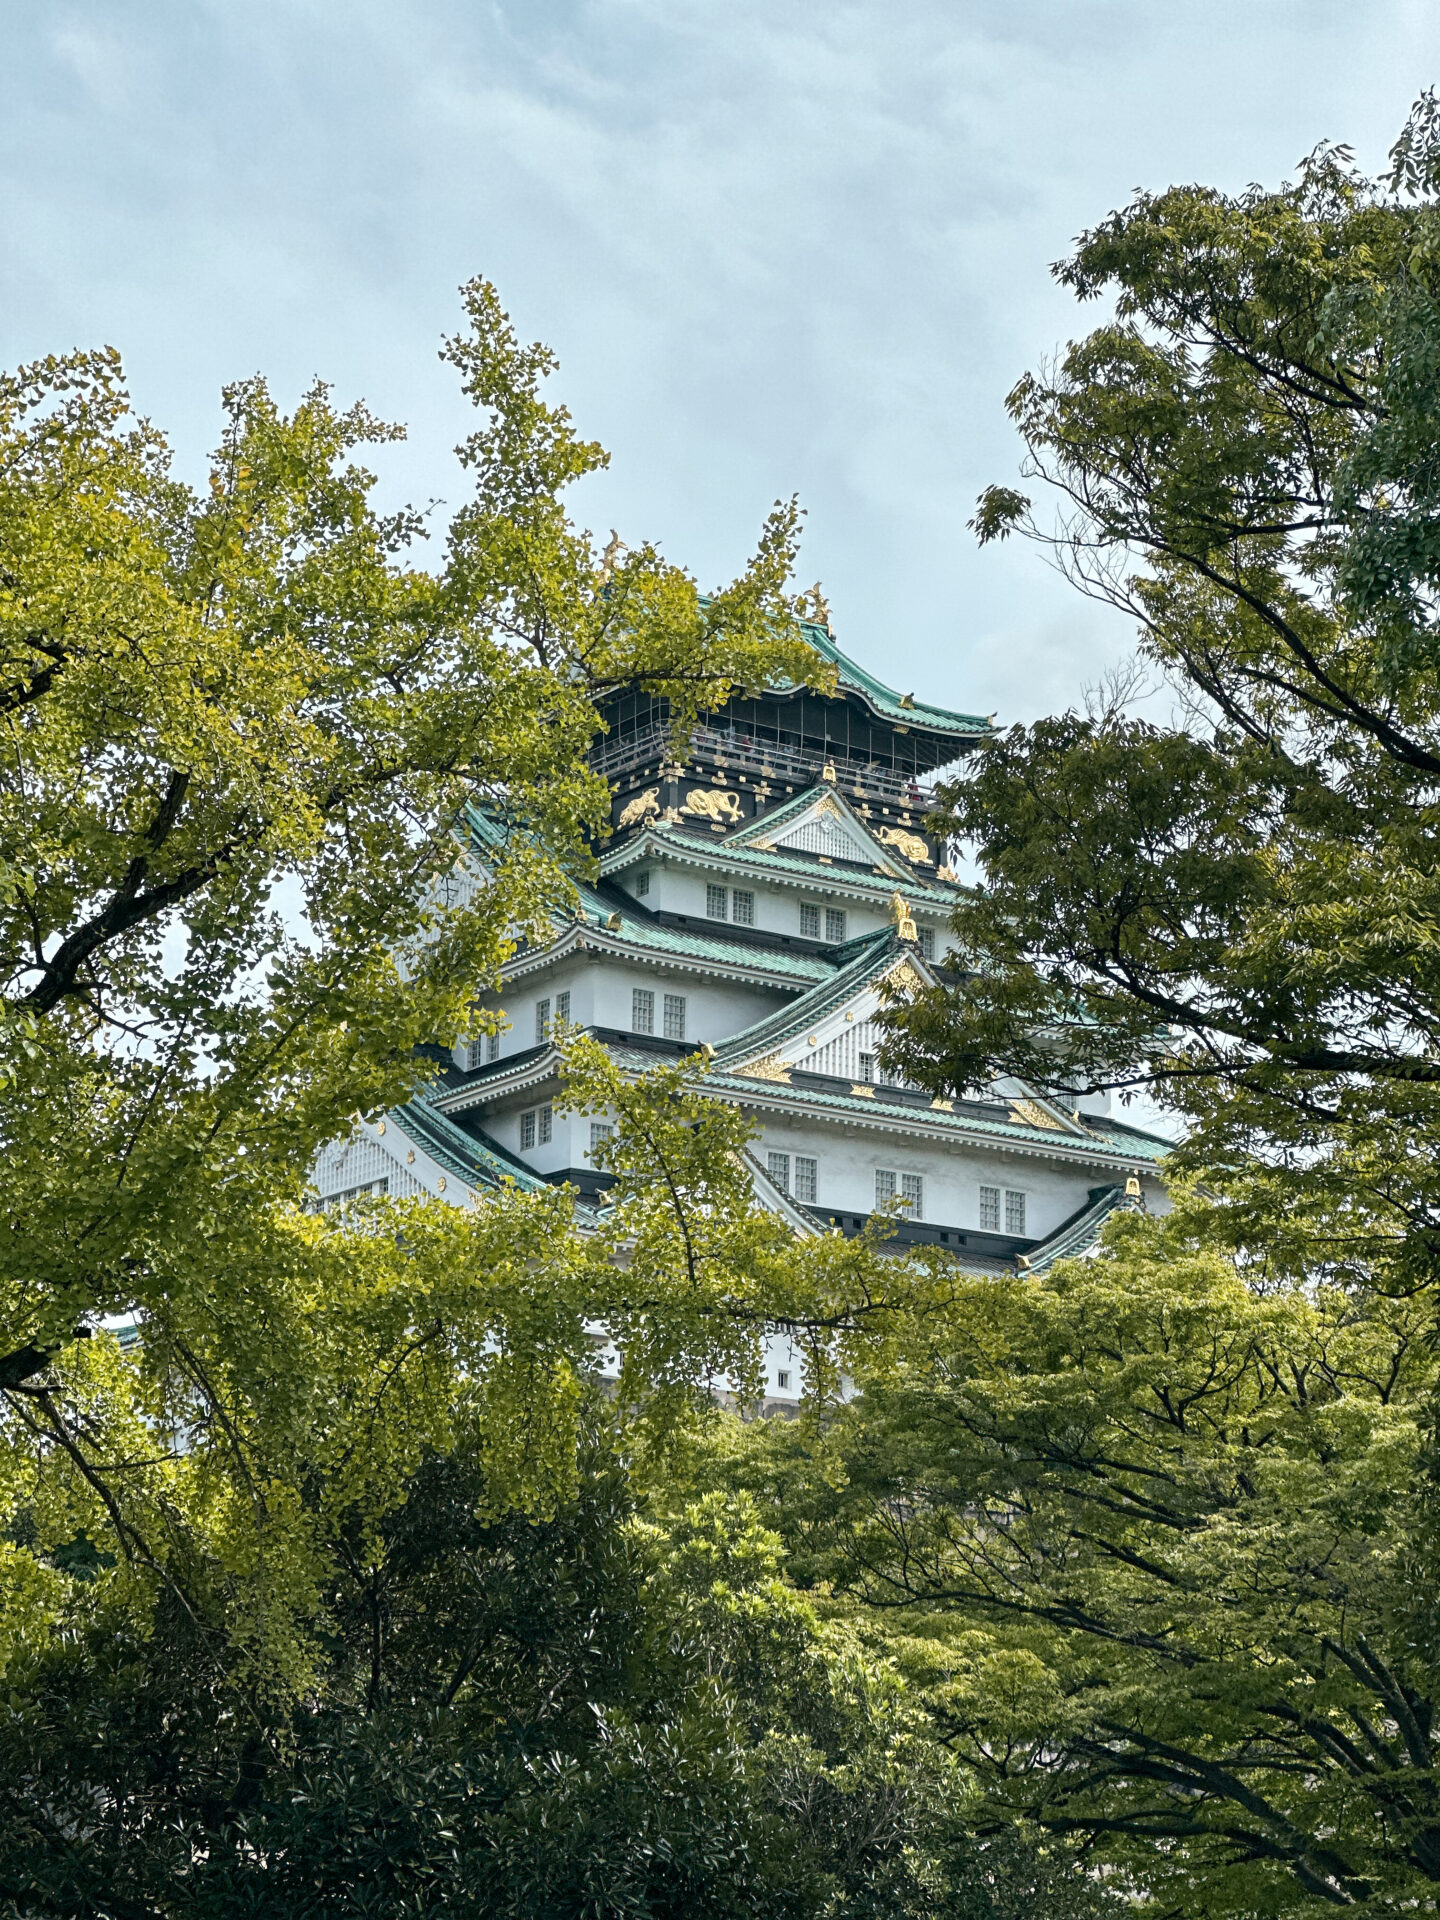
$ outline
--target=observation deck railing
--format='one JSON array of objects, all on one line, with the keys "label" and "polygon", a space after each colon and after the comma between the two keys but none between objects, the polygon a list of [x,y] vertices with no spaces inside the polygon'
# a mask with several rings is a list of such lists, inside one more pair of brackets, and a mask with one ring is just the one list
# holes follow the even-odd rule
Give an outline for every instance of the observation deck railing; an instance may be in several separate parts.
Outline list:
[{"label": "observation deck railing", "polygon": [[[833,766],[836,786],[857,797],[877,797],[923,811],[933,806],[935,779],[846,758],[832,752],[800,748],[758,739],[734,730],[699,727],[692,728],[687,763],[707,762],[721,773],[732,767],[757,772],[763,778],[810,784],[823,777],[827,765]],[[591,765],[609,779],[649,762],[665,763],[671,760],[672,744],[669,728],[656,723],[634,734],[602,740],[590,753]]]}]

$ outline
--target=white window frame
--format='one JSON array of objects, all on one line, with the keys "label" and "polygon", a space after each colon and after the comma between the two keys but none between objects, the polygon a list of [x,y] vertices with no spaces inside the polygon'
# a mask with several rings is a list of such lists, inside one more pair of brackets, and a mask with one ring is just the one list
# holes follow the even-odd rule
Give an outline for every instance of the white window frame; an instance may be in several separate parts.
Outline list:
[{"label": "white window frame", "polygon": [[778,1150],[767,1150],[766,1169],[772,1184],[785,1194],[790,1194],[791,1164],[791,1154]]},{"label": "white window frame", "polygon": [[706,918],[715,921],[727,921],[729,917],[729,897],[727,887],[714,883],[706,883]]},{"label": "white window frame", "polygon": [[821,923],[821,908],[811,903],[801,903],[799,911],[800,915],[800,929],[801,937],[819,939]]},{"label": "white window frame", "polygon": [[570,1021],[571,994],[569,990],[564,990],[555,995],[554,1026],[568,1025]]},{"label": "white window frame", "polygon": [[812,1205],[818,1204],[818,1159],[814,1156],[797,1154],[794,1158],[793,1173],[794,1180],[793,1191],[794,1198],[801,1204]]},{"label": "white window frame", "polygon": [[632,991],[632,1019],[631,1032],[653,1036],[655,1029],[654,1021],[655,1013],[655,995],[653,989],[635,988]]},{"label": "white window frame", "polygon": [[663,1037],[681,1042],[686,1039],[687,1001],[684,995],[666,993],[663,997]]},{"label": "white window frame", "polygon": [[825,910],[825,937],[827,944],[841,944],[846,940],[848,922],[846,910],[832,907]]},{"label": "white window frame", "polygon": [[731,894],[731,920],[734,925],[754,926],[754,891],[746,889],[734,889]]},{"label": "white window frame", "polygon": [[876,1210],[882,1210],[898,1198],[904,1202],[903,1217],[909,1221],[920,1221],[925,1219],[924,1176],[919,1171],[876,1167],[875,1172]]},{"label": "white window frame", "polygon": [[537,1000],[535,1004],[535,1041],[537,1045],[544,1044],[548,1038],[551,1022],[551,1000],[548,996]]}]

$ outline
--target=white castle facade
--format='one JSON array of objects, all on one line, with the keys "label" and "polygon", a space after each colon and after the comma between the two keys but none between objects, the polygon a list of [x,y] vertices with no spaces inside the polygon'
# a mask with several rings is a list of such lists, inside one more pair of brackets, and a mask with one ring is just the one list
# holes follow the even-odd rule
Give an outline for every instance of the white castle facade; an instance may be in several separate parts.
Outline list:
[{"label": "white castle facade", "polygon": [[[756,1195],[803,1232],[859,1233],[873,1212],[902,1203],[894,1244],[937,1243],[977,1274],[1036,1270],[1090,1245],[1117,1205],[1165,1205],[1155,1170],[1170,1143],[1112,1117],[1103,1098],[1079,1101],[1009,1080],[968,1097],[934,1098],[885,1075],[874,1020],[886,983],[933,979],[949,953],[948,917],[959,887],[926,823],[929,783],[983,737],[987,721],[926,706],[883,686],[842,654],[822,627],[806,636],[838,669],[833,697],[799,689],[735,698],[696,732],[684,762],[672,760],[667,712],[642,694],[616,699],[594,759],[613,786],[612,836],[601,851],[600,876],[547,946],[519,949],[487,1004],[504,1010],[502,1033],[456,1050],[434,1084],[321,1156],[314,1175],[322,1205],[363,1193],[422,1194],[470,1206],[508,1179],[524,1187],[569,1182],[587,1208],[603,1208],[607,1183],[589,1157],[605,1121],[564,1109],[554,1029],[562,1023],[586,1029],[634,1073],[704,1047],[712,1051],[707,1092],[742,1108],[759,1133],[751,1156]],[[800,1387],[794,1358],[775,1347],[767,1396],[781,1404]],[[470,818],[472,864],[482,880],[497,831],[478,811]]]}]

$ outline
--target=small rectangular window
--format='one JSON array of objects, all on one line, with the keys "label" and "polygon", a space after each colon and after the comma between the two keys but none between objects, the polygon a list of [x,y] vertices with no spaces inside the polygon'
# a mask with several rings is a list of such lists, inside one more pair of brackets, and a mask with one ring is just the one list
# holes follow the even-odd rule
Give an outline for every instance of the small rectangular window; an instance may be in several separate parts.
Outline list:
[{"label": "small rectangular window", "polygon": [[928,961],[933,961],[935,957],[935,933],[933,928],[921,927],[919,931],[919,943],[922,957]]},{"label": "small rectangular window", "polygon": [[486,1054],[487,1062],[493,1063],[499,1059],[501,1046],[500,1035],[497,1031],[486,1036]]},{"label": "small rectangular window", "polygon": [[664,997],[664,1037],[673,1040],[684,1040],[686,1036],[686,1000],[684,996],[667,994]]},{"label": "small rectangular window", "polygon": [[877,1208],[885,1208],[893,1201],[897,1188],[897,1177],[893,1170],[875,1169],[875,1199]]},{"label": "small rectangular window", "polygon": [[783,1192],[788,1193],[790,1189],[790,1156],[784,1152],[768,1151],[767,1156],[767,1171],[772,1182]]},{"label": "small rectangular window", "polygon": [[794,1163],[794,1197],[803,1204],[815,1204],[817,1197],[817,1162],[814,1157],[796,1156]]},{"label": "small rectangular window", "polygon": [[645,897],[649,893],[651,876],[649,870],[643,870],[636,876],[635,891],[637,897]]},{"label": "small rectangular window", "polygon": [[484,1042],[482,1037],[469,1042],[466,1049],[466,1066],[468,1071],[475,1071],[483,1064],[484,1056],[483,1050]]},{"label": "small rectangular window", "polygon": [[571,997],[570,992],[566,990],[557,994],[555,998],[555,1012],[554,1017],[556,1025],[567,1025],[570,1020],[570,1013]]},{"label": "small rectangular window", "polygon": [[924,1198],[923,1177],[917,1174],[906,1173],[901,1176],[901,1196],[906,1204],[910,1217],[917,1219],[924,1218]]},{"label": "small rectangular window", "polygon": [[979,1190],[980,1198],[980,1228],[989,1231],[999,1231],[1001,1222],[1001,1190],[997,1187],[982,1185]]},{"label": "small rectangular window", "polygon": [[862,1082],[873,1085],[875,1078],[875,1056],[873,1052],[860,1051],[859,1056],[859,1075]]},{"label": "small rectangular window", "polygon": [[789,1391],[791,1384],[791,1375],[790,1370],[777,1370],[776,1381],[779,1391]]},{"label": "small rectangular window", "polygon": [[800,907],[800,929],[802,937],[819,939],[820,934],[820,908],[815,905],[802,903]]},{"label": "small rectangular window", "polygon": [[632,1031],[642,1034],[654,1034],[655,997],[653,991],[646,989],[633,989],[632,994]]},{"label": "small rectangular window", "polygon": [[535,1038],[537,1045],[545,1042],[549,1034],[551,1018],[551,1000],[547,997],[537,1001],[535,1011]]},{"label": "small rectangular window", "polygon": [[538,1143],[542,1145],[550,1143],[552,1139],[553,1125],[553,1108],[547,1105],[537,1110],[537,1127]]},{"label": "small rectangular window", "polygon": [[1024,1236],[1026,1232],[1027,1194],[1022,1191],[1007,1190],[1005,1196],[1005,1225],[1007,1233]]},{"label": "small rectangular window", "polygon": [[522,1151],[533,1148],[535,1144],[536,1130],[536,1114],[534,1110],[522,1112],[520,1126],[520,1142]]},{"label": "small rectangular window", "polygon": [[711,919],[723,921],[727,919],[727,889],[723,885],[707,884],[706,893],[706,916]]},{"label": "small rectangular window", "polygon": [[831,908],[825,911],[826,941],[833,944],[842,943],[846,938],[847,917],[845,911]]},{"label": "small rectangular window", "polygon": [[737,924],[749,926],[754,925],[754,895],[752,891],[736,889],[731,894],[731,919]]},{"label": "small rectangular window", "polygon": [[613,1138],[614,1128],[613,1123],[591,1120],[589,1131],[589,1142],[592,1155],[601,1142]]}]

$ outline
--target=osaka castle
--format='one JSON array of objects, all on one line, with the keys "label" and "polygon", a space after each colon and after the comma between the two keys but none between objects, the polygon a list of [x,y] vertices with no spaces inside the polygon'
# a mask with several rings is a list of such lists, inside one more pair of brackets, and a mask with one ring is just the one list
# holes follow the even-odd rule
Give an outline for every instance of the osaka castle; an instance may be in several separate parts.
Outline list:
[{"label": "osaka castle", "polygon": [[[1105,1096],[1083,1098],[1011,1079],[938,1099],[886,1072],[875,1018],[887,987],[932,981],[950,956],[949,914],[961,890],[928,812],[934,779],[986,736],[989,721],[929,705],[886,686],[842,653],[825,627],[808,624],[805,637],[837,670],[833,694],[796,687],[734,697],[694,731],[683,759],[675,758],[665,703],[630,692],[611,701],[591,760],[612,786],[612,834],[599,850],[599,872],[545,945],[520,946],[485,1005],[504,1012],[500,1032],[458,1047],[413,1101],[369,1122],[320,1157],[313,1176],[322,1207],[364,1194],[427,1195],[468,1207],[510,1180],[523,1189],[568,1182],[587,1209],[604,1208],[607,1179],[590,1161],[607,1121],[565,1109],[556,1029],[578,1026],[603,1043],[623,1069],[640,1074],[661,1060],[708,1051],[707,1094],[740,1107],[755,1128],[750,1163],[756,1197],[803,1233],[859,1234],[876,1211],[899,1218],[890,1245],[938,1244],[977,1275],[1037,1270],[1088,1247],[1116,1207],[1166,1204],[1155,1171],[1171,1144],[1116,1117]],[[478,808],[469,815],[470,872],[482,885],[500,836]],[[779,1402],[798,1392],[799,1374],[777,1347],[769,1392]]]}]

